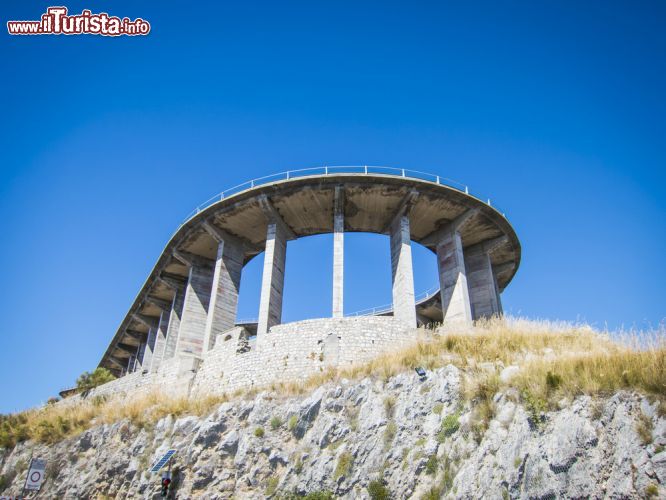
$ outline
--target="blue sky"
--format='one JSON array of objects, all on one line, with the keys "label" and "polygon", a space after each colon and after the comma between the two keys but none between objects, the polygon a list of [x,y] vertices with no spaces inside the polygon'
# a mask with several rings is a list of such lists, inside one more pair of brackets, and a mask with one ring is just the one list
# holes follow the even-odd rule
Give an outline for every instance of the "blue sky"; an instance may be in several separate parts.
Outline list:
[{"label": "blue sky", "polygon": [[[666,99],[666,5],[662,2],[376,2],[197,2],[66,2],[72,13],[84,8],[150,21],[153,31],[146,37],[45,36],[0,38],[2,119],[0,123],[0,193],[2,285],[0,289],[0,413],[36,405],[73,383],[80,372],[93,369],[169,237],[190,210],[215,193],[248,179],[289,169],[328,164],[388,165],[432,172],[468,184],[473,194],[493,200],[510,218],[523,244],[523,262],[502,300],[507,312],[538,318],[584,320],[599,326],[653,328],[666,317],[664,286],[666,279]],[[317,236],[289,245],[284,319],[288,321],[330,314],[331,236]],[[389,244],[381,235],[347,237],[346,311],[390,302]],[[243,275],[239,317],[256,317],[261,259],[254,259]],[[50,3],[3,1],[1,20],[38,19]],[[436,285],[434,258],[419,247],[415,249],[416,291]]]}]

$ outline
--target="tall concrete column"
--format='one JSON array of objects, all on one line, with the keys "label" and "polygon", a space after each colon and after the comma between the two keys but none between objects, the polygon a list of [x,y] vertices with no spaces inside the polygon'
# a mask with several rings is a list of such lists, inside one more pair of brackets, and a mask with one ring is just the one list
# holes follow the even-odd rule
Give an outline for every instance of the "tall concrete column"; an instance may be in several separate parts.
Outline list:
[{"label": "tall concrete column", "polygon": [[268,223],[264,262],[257,334],[266,334],[271,327],[281,322],[284,278],[286,255],[287,236],[283,225],[277,222]]},{"label": "tall concrete column", "polygon": [[487,318],[501,314],[501,307],[497,290],[497,286],[489,252],[479,247],[478,249],[467,252],[465,256],[465,266],[467,270],[467,278],[473,319]]},{"label": "tall concrete column", "polygon": [[334,238],[333,261],[333,291],[332,316],[335,318],[341,318],[344,314],[344,305],[343,301],[344,289],[344,192],[341,186],[336,186],[335,191],[334,222],[333,220]]},{"label": "tall concrete column", "polygon": [[189,274],[185,293],[182,316],[178,333],[178,339],[176,347],[176,354],[192,354],[200,357],[203,352],[204,339],[214,271],[213,266],[198,261],[190,261]]},{"label": "tall concrete column", "polygon": [[149,371],[152,363],[154,351],[156,334],[156,328],[150,328],[147,335],[147,339],[145,344],[141,358],[141,366],[144,371]]},{"label": "tall concrete column", "polygon": [[184,303],[186,284],[174,284],[174,296],[170,313],[168,319],[167,333],[165,341],[162,359],[170,359],[175,355]]},{"label": "tall concrete column", "polygon": [[214,346],[217,335],[234,327],[236,318],[238,300],[244,256],[244,249],[241,243],[228,239],[219,241],[214,270],[210,302],[205,329],[203,348],[204,352],[210,349]]},{"label": "tall concrete column", "polygon": [[413,269],[411,249],[411,238],[409,217],[405,215],[398,215],[390,225],[390,239],[392,275],[393,314],[395,318],[410,326],[417,327],[416,319]]},{"label": "tall concrete column", "polygon": [[150,367],[150,372],[157,372],[165,353],[169,322],[170,312],[169,310],[163,310],[160,316],[157,328],[155,332],[155,338],[152,359]]},{"label": "tall concrete column", "polygon": [[135,371],[136,361],[136,355],[131,355],[128,359],[127,370],[127,374],[131,373]]},{"label": "tall concrete column", "polygon": [[137,371],[137,370],[141,370],[142,366],[144,353],[145,353],[146,344],[145,342],[138,345],[135,358],[135,366],[134,370]]},{"label": "tall concrete column", "polygon": [[503,314],[503,307],[501,302],[501,298],[500,294],[501,294],[497,279],[497,274],[494,268],[492,269],[493,273],[493,280],[495,287],[495,293],[498,312],[496,313],[500,316],[504,315]]},{"label": "tall concrete column", "polygon": [[450,323],[469,324],[472,320],[472,315],[462,243],[459,231],[450,231],[443,234],[436,248],[438,269],[443,317],[443,323]]}]

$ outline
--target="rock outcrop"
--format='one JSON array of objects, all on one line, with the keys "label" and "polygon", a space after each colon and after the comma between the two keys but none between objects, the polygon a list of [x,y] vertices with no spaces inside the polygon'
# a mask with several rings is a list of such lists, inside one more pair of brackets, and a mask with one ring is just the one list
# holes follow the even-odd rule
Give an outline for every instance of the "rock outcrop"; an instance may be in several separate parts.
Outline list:
[{"label": "rock outcrop", "polygon": [[18,494],[31,453],[48,460],[47,479],[41,494],[47,498],[159,498],[159,476],[148,472],[149,465],[169,448],[176,448],[173,498],[254,498],[327,491],[340,498],[371,498],[367,488],[371,481],[380,481],[393,498],[627,498],[666,497],[666,420],[648,400],[635,393],[621,392],[600,401],[587,397],[560,401],[560,410],[538,414],[525,408],[511,391],[495,394],[493,418],[479,427],[471,403],[461,399],[461,372],[452,365],[428,373],[424,381],[413,373],[402,373],[386,381],[368,379],[327,384],[306,395],[287,397],[264,391],[251,398],[222,403],[210,416],[165,417],[149,428],[137,428],[127,421],[95,427],[74,438],[50,446],[23,442],[2,456],[2,473],[7,477],[19,471],[3,494]]}]

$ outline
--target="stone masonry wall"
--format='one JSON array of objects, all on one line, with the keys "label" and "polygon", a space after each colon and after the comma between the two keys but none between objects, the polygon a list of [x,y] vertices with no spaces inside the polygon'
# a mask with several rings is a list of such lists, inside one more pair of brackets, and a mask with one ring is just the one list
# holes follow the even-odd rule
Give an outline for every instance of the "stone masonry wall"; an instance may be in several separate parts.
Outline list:
[{"label": "stone masonry wall", "polygon": [[273,326],[268,333],[250,341],[244,340],[244,330],[239,326],[219,336],[213,349],[207,352],[194,378],[191,394],[210,394],[233,391],[242,388],[267,385],[277,381],[302,380],[329,367],[342,367],[369,360],[386,351],[415,338],[415,331],[391,317],[350,317],[309,320]]},{"label": "stone masonry wall", "polygon": [[93,389],[84,395],[71,396],[60,403],[67,405],[81,400],[122,393],[133,395],[162,391],[174,395],[186,395],[199,396],[232,392],[238,389],[266,386],[274,382],[303,380],[330,367],[343,367],[368,361],[383,353],[415,339],[416,331],[392,317],[374,317],[327,318],[302,321],[274,326],[265,334],[250,338],[244,327],[236,327],[217,336],[213,349],[207,351],[203,358],[186,354],[182,354],[163,360],[157,372],[144,372],[140,370]]}]

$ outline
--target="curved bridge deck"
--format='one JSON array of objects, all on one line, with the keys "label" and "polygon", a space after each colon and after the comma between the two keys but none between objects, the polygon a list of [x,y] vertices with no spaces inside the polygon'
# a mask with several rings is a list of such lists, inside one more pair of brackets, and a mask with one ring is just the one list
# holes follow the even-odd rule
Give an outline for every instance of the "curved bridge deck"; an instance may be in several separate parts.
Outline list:
[{"label": "curved bridge deck", "polygon": [[[292,176],[258,185],[253,182],[210,201],[182,224],[167,244],[99,363],[118,374],[139,369],[153,371],[158,369],[162,359],[184,354],[201,356],[214,345],[217,335],[235,326],[238,291],[243,266],[261,252],[265,252],[261,297],[256,332],[262,336],[281,321],[282,289],[288,240],[324,233],[334,233],[333,300],[333,317],[343,317],[344,232],[369,232],[387,234],[390,238],[393,282],[393,309],[379,314],[391,314],[411,327],[418,323],[465,321],[501,313],[500,293],[510,282],[518,268],[521,254],[520,243],[508,220],[495,208],[462,190],[441,183],[441,178],[434,176],[429,179],[410,177],[408,171],[399,171],[400,175],[370,171],[364,166],[360,172],[335,171],[331,166],[321,174]],[[418,302],[414,299],[410,241],[419,242],[437,254],[440,291]]]}]

